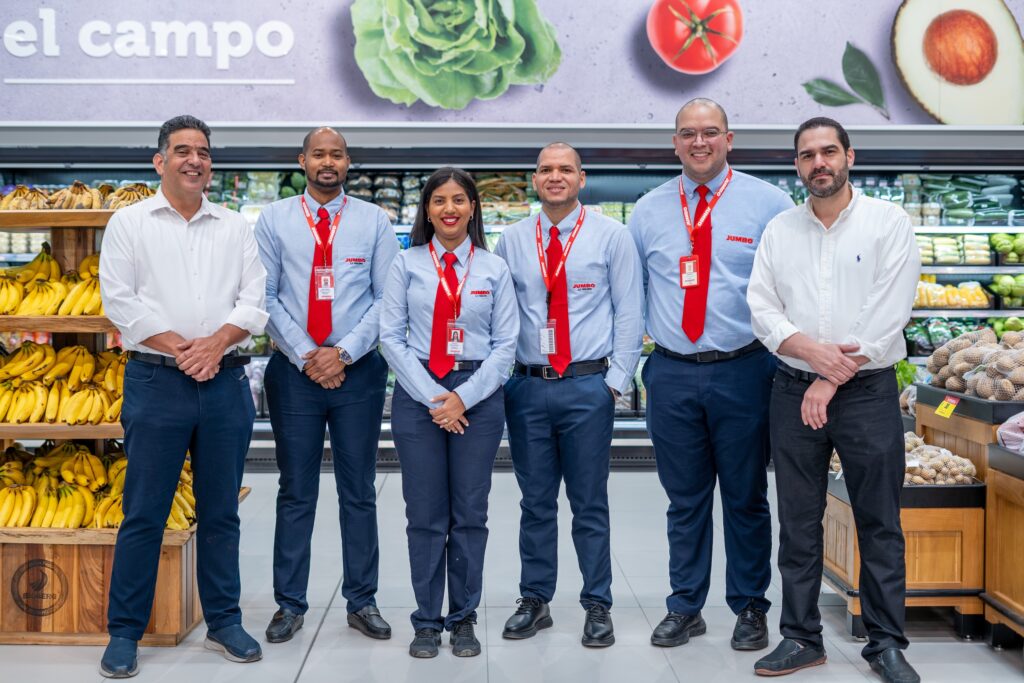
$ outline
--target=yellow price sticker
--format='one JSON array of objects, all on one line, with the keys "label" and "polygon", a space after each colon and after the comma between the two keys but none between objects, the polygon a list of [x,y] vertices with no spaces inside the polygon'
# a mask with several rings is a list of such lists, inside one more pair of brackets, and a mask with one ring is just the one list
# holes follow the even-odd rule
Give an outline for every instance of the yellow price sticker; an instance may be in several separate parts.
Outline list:
[{"label": "yellow price sticker", "polygon": [[949,418],[952,414],[960,401],[960,399],[956,397],[947,395],[935,410],[935,414],[944,418]]}]

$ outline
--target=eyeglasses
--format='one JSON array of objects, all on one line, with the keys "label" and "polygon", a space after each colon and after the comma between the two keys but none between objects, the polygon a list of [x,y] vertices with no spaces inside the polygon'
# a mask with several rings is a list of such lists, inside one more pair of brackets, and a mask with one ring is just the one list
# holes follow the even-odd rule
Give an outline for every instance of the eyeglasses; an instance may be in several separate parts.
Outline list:
[{"label": "eyeglasses", "polygon": [[708,128],[701,131],[686,128],[678,130],[677,135],[685,142],[694,142],[699,135],[705,142],[712,142],[726,132],[716,128]]}]

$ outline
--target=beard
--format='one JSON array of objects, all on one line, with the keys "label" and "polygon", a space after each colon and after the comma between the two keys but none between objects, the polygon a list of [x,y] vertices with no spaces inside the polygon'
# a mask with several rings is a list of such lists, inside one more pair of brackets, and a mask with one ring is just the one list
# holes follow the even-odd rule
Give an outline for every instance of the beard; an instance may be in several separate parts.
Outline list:
[{"label": "beard", "polygon": [[322,191],[332,191],[339,188],[343,183],[345,179],[345,175],[339,172],[335,171],[334,178],[330,180],[321,180],[319,172],[313,176],[307,178],[307,183]]},{"label": "beard", "polygon": [[[844,166],[835,173],[826,168],[815,169],[806,177],[801,176],[801,179],[810,194],[815,197],[820,198],[825,198],[833,196],[846,186],[849,180],[849,165],[844,163]],[[826,173],[832,176],[832,182],[828,185],[823,187],[817,186],[811,182],[811,178],[822,173]]]}]

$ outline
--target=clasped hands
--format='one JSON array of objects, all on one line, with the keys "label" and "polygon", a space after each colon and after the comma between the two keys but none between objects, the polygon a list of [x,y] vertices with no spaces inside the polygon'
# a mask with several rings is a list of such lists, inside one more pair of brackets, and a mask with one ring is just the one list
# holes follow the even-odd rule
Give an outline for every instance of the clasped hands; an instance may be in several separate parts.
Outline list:
[{"label": "clasped hands", "polygon": [[822,428],[827,422],[827,406],[836,393],[839,386],[853,378],[861,366],[869,360],[866,356],[854,355],[861,348],[856,344],[816,344],[807,354],[805,359],[819,376],[805,392],[801,406],[801,416],[803,424],[815,430]]},{"label": "clasped hands", "polygon": [[212,379],[220,370],[221,362],[228,345],[218,334],[205,337],[200,337],[175,344],[176,353],[174,357],[180,370],[198,382],[203,382]]},{"label": "clasped hands", "polygon": [[466,408],[460,396],[454,391],[450,391],[431,398],[431,403],[442,403],[437,407],[429,410],[434,423],[444,430],[454,433],[464,434],[464,428],[470,424],[464,415]]},{"label": "clasped hands", "polygon": [[346,364],[340,359],[338,349],[334,347],[319,347],[301,356],[305,361],[303,372],[313,381],[328,389],[335,389],[340,387],[344,381]]}]

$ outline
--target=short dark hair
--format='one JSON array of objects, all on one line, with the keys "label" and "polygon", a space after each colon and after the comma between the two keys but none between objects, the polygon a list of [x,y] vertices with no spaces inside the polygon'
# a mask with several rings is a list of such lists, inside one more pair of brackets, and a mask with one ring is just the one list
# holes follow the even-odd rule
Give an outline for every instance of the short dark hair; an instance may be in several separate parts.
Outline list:
[{"label": "short dark hair", "polygon": [[426,244],[433,238],[435,231],[433,226],[427,219],[427,207],[434,191],[448,181],[455,181],[465,192],[475,207],[468,226],[468,233],[472,244],[477,248],[488,250],[484,234],[480,197],[472,176],[464,170],[451,167],[443,167],[432,174],[423,186],[415,220],[410,233],[411,247]]},{"label": "short dark hair", "polygon": [[578,170],[582,171],[582,160],[578,151],[571,145],[564,142],[557,141],[548,144],[539,152],[536,164],[538,168],[540,164],[540,158],[544,152],[550,149],[567,149],[572,151],[574,156],[575,162]]},{"label": "short dark hair", "polygon": [[794,136],[794,151],[799,152],[799,139],[803,132],[810,129],[825,127],[829,127],[834,129],[844,152],[848,151],[850,147],[850,139],[848,134],[844,127],[834,119],[826,117],[814,117],[803,122],[798,128]]},{"label": "short dark hair", "polygon": [[330,131],[337,135],[341,139],[347,154],[347,142],[342,134],[328,126],[322,126],[310,130],[304,137],[302,145],[302,154],[305,155],[307,154],[312,137],[319,132],[324,131]]},{"label": "short dark hair", "polygon": [[175,117],[164,122],[160,128],[158,138],[158,153],[166,157],[169,137],[175,132],[182,130],[197,130],[203,133],[209,146],[211,134],[210,128],[201,120],[188,114]]}]

